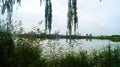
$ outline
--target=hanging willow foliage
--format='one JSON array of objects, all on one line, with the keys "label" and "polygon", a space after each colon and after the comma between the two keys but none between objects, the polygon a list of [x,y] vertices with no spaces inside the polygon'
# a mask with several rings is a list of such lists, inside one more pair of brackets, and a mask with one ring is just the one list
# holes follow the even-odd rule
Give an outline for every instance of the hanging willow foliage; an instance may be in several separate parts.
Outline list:
[{"label": "hanging willow foliage", "polygon": [[41,5],[44,0],[40,0],[40,5]]},{"label": "hanging willow foliage", "polygon": [[21,0],[0,0],[1,8],[1,14],[5,14],[6,10],[7,12],[7,30],[9,33],[10,29],[9,31],[11,24],[12,20],[11,20],[13,12],[13,5],[15,5],[15,3],[18,3],[20,6]]},{"label": "hanging willow foliage", "polygon": [[72,28],[74,24],[74,32],[76,32],[76,30],[78,27],[78,23],[77,10],[77,0],[69,0],[68,3],[68,15],[67,28],[69,32],[69,35],[73,34],[72,33]]},{"label": "hanging willow foliage", "polygon": [[8,14],[13,12],[13,5],[15,5],[15,3],[18,3],[20,6],[21,0],[0,0],[0,3],[2,7],[1,12],[3,14],[4,14],[6,9]]},{"label": "hanging willow foliage", "polygon": [[[45,31],[46,33],[48,29],[50,34],[51,33],[52,23],[52,5],[51,0],[45,0],[45,1],[46,4],[45,5]],[[41,0],[40,1],[40,6],[42,2],[43,1],[44,1],[44,0]]]},{"label": "hanging willow foliage", "polygon": [[51,29],[52,21],[52,5],[51,0],[46,0],[45,13],[45,30],[46,32],[48,28],[49,32],[50,33],[51,33]]},{"label": "hanging willow foliage", "polygon": [[73,7],[74,13],[73,11],[74,15],[74,32],[76,32],[76,30],[78,27],[78,23],[77,10],[77,0],[73,0]]}]

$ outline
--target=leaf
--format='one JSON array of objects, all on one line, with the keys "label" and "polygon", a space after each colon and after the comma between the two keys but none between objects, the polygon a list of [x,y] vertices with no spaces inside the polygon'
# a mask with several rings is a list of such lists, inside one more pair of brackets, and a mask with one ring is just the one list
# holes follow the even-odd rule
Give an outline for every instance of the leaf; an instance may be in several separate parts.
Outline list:
[{"label": "leaf", "polygon": [[6,5],[4,3],[1,10],[1,14],[4,14],[5,13]]}]

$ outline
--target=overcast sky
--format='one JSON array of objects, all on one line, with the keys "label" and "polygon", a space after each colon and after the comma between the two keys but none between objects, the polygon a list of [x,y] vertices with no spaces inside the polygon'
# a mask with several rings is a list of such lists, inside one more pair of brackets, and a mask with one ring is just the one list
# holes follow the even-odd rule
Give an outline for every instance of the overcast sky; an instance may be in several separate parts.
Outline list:
[{"label": "overcast sky", "polygon": [[[78,10],[78,15],[79,27],[78,32],[82,34],[83,35],[87,33],[90,34],[90,33],[94,35],[111,35],[120,34],[120,8],[119,10],[120,4],[120,0],[102,0],[101,4],[99,0],[78,0],[77,5]],[[44,28],[44,10],[45,6],[44,2],[41,7],[39,1],[40,0],[22,0],[21,3],[21,7],[18,7],[20,8],[14,10],[14,14],[13,16],[14,20],[22,20],[23,25],[26,31],[30,31],[32,28],[33,27],[39,27],[42,31]],[[52,0],[53,11],[53,15],[52,32],[59,30],[61,34],[65,34],[65,33],[67,29],[67,16],[68,0]],[[38,23],[41,21],[43,21],[42,25],[39,26]]]}]

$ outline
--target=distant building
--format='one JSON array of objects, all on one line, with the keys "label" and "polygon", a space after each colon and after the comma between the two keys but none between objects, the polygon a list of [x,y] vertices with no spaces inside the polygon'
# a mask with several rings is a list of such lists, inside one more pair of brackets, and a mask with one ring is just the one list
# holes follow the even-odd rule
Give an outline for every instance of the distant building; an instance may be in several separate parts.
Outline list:
[{"label": "distant building", "polygon": [[92,34],[88,35],[91,37],[92,37]]},{"label": "distant building", "polygon": [[68,33],[66,30],[66,35],[67,37]]},{"label": "distant building", "polygon": [[86,34],[86,37],[88,37],[88,34]]},{"label": "distant building", "polygon": [[46,35],[46,33],[40,33],[40,35]]},{"label": "distant building", "polygon": [[28,34],[33,35],[35,35],[35,32],[33,31],[29,32],[28,33]]}]

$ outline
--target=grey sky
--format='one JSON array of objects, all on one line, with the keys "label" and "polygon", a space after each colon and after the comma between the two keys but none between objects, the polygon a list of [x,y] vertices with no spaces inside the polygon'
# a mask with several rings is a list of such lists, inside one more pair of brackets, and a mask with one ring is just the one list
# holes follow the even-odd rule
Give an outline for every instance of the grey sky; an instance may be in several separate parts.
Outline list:
[{"label": "grey sky", "polygon": [[[119,8],[120,4],[120,0],[102,0],[101,4],[99,1],[100,0],[78,0],[77,7],[78,5],[78,13],[79,23],[79,27],[78,32],[80,32],[82,34],[91,33],[95,35],[101,35],[101,34],[105,35],[120,34],[120,30],[119,32],[120,26],[120,10]],[[26,31],[30,31],[32,27],[39,27],[42,31],[44,28],[44,9],[45,5],[44,2],[42,6],[40,6],[39,1],[40,0],[22,0],[21,7],[14,11],[14,20],[22,20],[23,24],[24,27]],[[52,0],[53,6],[53,17],[52,32],[57,31],[55,30],[60,30],[60,33],[64,34],[65,33],[67,29],[66,30],[67,22],[67,8],[68,0]],[[43,24],[39,26],[38,25],[38,24],[42,19],[43,23]]]}]

